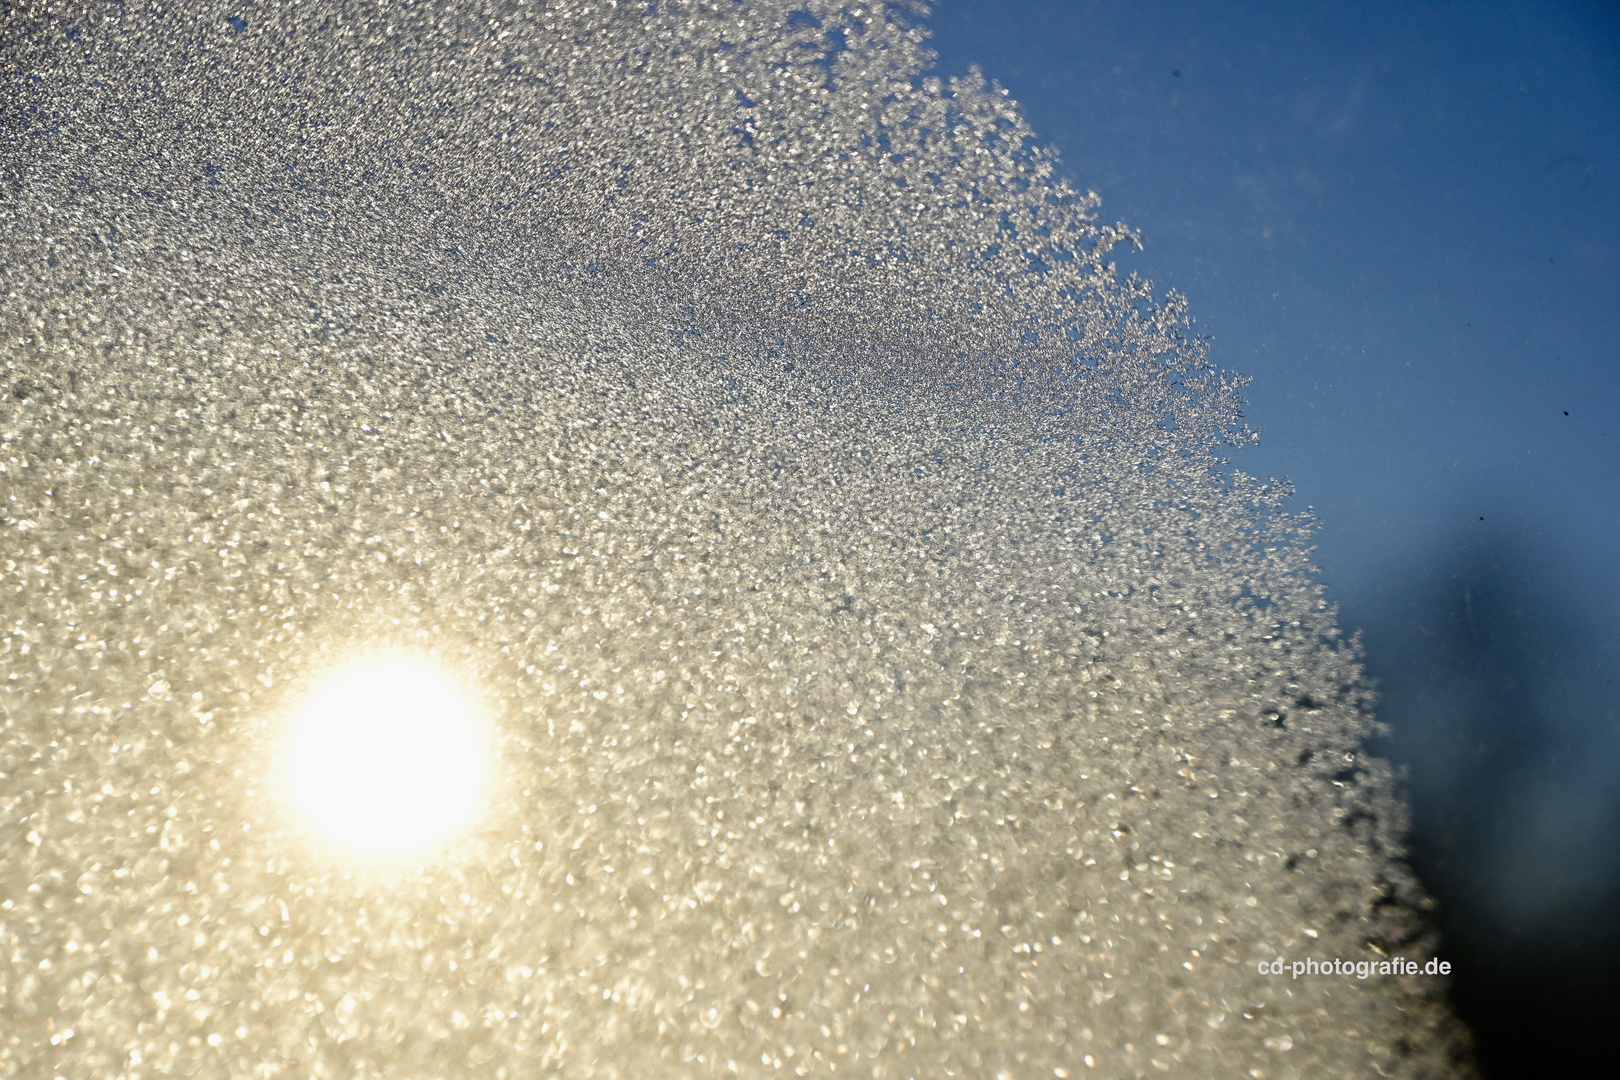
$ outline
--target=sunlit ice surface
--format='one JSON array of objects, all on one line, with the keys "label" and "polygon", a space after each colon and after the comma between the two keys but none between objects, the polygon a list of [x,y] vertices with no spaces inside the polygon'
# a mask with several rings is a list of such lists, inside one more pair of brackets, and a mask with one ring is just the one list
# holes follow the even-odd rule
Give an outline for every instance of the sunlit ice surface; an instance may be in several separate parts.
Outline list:
[{"label": "sunlit ice surface", "polygon": [[[0,1077],[480,1078],[1221,1076],[1437,1076],[1458,1071],[1464,1045],[1433,979],[1287,980],[1257,971],[1259,959],[1434,954],[1420,890],[1400,859],[1402,810],[1388,768],[1362,757],[1368,690],[1308,562],[1309,524],[1281,511],[1284,488],[1221,472],[1221,448],[1242,440],[1240,381],[1211,365],[1182,300],[1115,273],[1107,251],[1132,235],[1058,178],[1009,99],[979,78],[930,80],[912,5],[809,3],[597,5],[481,0],[461,4],[201,6],[11,5],[1,17],[10,72],[0,153],[0,536]],[[325,849],[381,831],[354,773],[310,785],[350,823],[331,835],[280,809],[278,710],[322,684],[316,661],[367,635],[448,655],[484,697],[499,743],[491,806],[430,854],[359,873]],[[340,728],[313,735],[311,776],[362,767],[390,786],[389,740]],[[402,811],[432,831],[455,816]]]},{"label": "sunlit ice surface", "polygon": [[309,826],[347,851],[369,856],[396,856],[424,852],[465,830],[474,820],[489,770],[487,732],[470,699],[447,678],[418,659],[388,657],[361,661],[326,678],[313,691],[292,722],[284,776],[294,805]]}]

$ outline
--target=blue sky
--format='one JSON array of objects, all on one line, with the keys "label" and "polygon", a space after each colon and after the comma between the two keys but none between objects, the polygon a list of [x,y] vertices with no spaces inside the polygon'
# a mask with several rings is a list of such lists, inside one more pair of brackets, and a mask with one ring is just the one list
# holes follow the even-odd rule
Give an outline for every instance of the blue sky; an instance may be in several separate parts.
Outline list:
[{"label": "blue sky", "polygon": [[[978,65],[1019,99],[1040,140],[1058,150],[1071,181],[1103,195],[1103,215],[1140,229],[1146,247],[1120,263],[1186,295],[1217,363],[1253,376],[1247,419],[1263,442],[1234,456],[1236,468],[1296,483],[1295,507],[1320,515],[1317,559],[1347,628],[1360,631],[1394,736],[1378,747],[1409,770],[1416,862],[1442,903],[1451,947],[1474,964],[1458,989],[1480,1025],[1505,993],[1578,970],[1616,994],[1620,941],[1606,916],[1620,896],[1620,602],[1620,99],[1620,16],[1609,6],[1578,4],[1115,3],[960,0],[940,4],[930,23],[942,73]],[[1513,1052],[1503,1036],[1485,1036],[1486,1060]]]}]

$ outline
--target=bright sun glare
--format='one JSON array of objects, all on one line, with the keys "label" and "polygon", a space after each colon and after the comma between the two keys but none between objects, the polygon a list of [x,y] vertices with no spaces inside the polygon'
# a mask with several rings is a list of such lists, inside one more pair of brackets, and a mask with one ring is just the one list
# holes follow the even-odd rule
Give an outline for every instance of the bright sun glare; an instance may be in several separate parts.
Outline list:
[{"label": "bright sun glare", "polygon": [[394,656],[350,667],[316,688],[295,723],[287,759],[291,795],[301,812],[315,828],[346,849],[367,855],[394,856],[422,851],[468,827],[476,814],[488,766],[486,732],[473,706],[448,679],[422,664]]}]

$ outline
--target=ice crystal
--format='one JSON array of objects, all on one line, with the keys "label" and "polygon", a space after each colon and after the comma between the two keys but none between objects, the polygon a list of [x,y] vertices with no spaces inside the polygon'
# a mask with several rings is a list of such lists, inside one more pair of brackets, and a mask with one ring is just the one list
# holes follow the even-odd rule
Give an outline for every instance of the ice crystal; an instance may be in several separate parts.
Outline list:
[{"label": "ice crystal", "polygon": [[[1306,523],[1279,512],[1280,489],[1220,471],[1220,447],[1243,439],[1238,380],[1211,367],[1178,299],[1115,272],[1108,251],[1135,238],[1060,180],[1007,95],[982,79],[927,79],[921,9],[898,4],[487,2],[164,6],[23,2],[4,12],[0,371],[0,1077],[937,1077],[1442,1075],[1461,1069],[1462,1043],[1433,979],[1277,979],[1255,965],[1274,956],[1430,955],[1387,770],[1357,753],[1371,722],[1362,677],[1307,562]],[[409,867],[354,863],[306,843],[271,791],[286,711],[334,663],[365,649],[414,652],[480,689],[499,742],[494,804],[471,835]]]}]

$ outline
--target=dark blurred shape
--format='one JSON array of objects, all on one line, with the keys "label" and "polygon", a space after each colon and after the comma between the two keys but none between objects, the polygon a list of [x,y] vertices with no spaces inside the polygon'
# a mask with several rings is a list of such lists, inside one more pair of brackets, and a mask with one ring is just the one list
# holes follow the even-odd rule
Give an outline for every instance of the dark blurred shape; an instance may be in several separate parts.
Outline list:
[{"label": "dark blurred shape", "polygon": [[1568,183],[1575,192],[1583,192],[1591,185],[1594,169],[1592,163],[1581,157],[1574,155],[1566,155],[1551,162],[1548,167],[1548,172]]},{"label": "dark blurred shape", "polygon": [[1390,583],[1377,613],[1347,622],[1365,625],[1368,662],[1381,690],[1380,717],[1394,729],[1377,750],[1409,770],[1412,863],[1440,905],[1441,955],[1453,961],[1455,1006],[1475,1032],[1482,1068],[1492,1077],[1601,1075],[1612,1065],[1612,1020],[1620,1010],[1620,928],[1610,916],[1620,908],[1620,803],[1616,784],[1616,709],[1594,634],[1559,600],[1569,589],[1555,586],[1561,564],[1531,539],[1507,536],[1471,526]]}]

